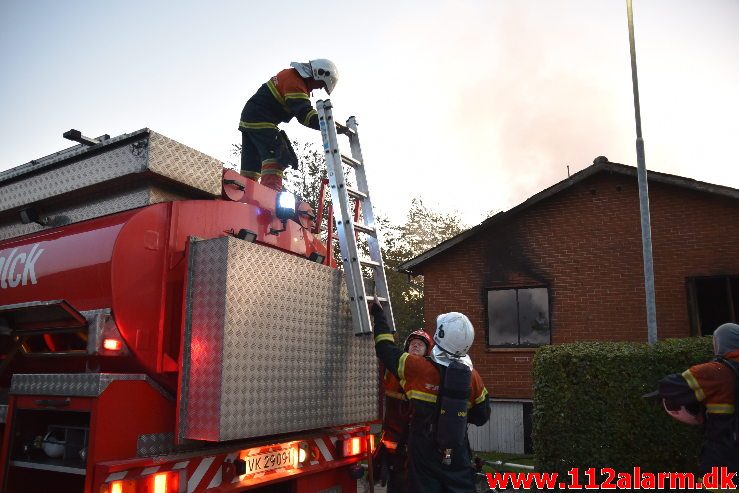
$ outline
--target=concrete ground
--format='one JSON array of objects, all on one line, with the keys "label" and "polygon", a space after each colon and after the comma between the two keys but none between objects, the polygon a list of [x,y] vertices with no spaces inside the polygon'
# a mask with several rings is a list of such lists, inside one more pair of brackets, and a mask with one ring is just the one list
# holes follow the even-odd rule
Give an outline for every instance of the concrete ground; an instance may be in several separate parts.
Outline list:
[{"label": "concrete ground", "polygon": [[[369,493],[368,483],[362,479],[357,482],[357,493]],[[375,485],[374,489],[374,493],[386,493],[386,488],[379,485]]]},{"label": "concrete ground", "polygon": [[[362,480],[357,481],[357,493],[369,493],[368,481]],[[379,485],[375,485],[374,489],[374,493],[386,493],[386,488]]]}]

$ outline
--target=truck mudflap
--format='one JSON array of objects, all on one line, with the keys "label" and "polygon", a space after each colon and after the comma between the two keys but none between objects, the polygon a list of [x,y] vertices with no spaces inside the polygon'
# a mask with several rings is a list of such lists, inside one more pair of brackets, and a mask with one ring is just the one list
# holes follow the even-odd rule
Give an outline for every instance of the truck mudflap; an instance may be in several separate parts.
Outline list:
[{"label": "truck mudflap", "polygon": [[[334,471],[332,483],[338,485],[357,479],[350,474],[350,469],[360,467],[358,463],[367,458],[373,447],[371,434],[368,426],[354,426],[346,428],[335,429],[287,440],[254,446],[235,445],[229,448],[212,449],[194,454],[181,454],[101,463],[96,466],[92,493],[139,493],[143,491],[158,493],[186,493],[244,491],[250,488],[283,481],[299,480],[323,472]],[[309,488],[299,489],[306,492],[315,491]],[[325,477],[321,488],[325,487]]]}]

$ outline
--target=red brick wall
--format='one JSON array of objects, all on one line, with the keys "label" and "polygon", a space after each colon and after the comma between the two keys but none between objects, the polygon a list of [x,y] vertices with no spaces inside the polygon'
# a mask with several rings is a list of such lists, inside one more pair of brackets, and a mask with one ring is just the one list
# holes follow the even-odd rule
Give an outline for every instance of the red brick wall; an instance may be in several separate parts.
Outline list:
[{"label": "red brick wall", "polygon": [[[490,227],[431,259],[421,267],[425,288],[425,312],[428,328],[432,328],[436,315],[449,311],[460,311],[468,315],[477,330],[471,357],[494,397],[531,398],[531,364],[533,349],[486,349],[487,309],[486,288],[545,285],[550,288],[550,315],[553,343],[593,340],[623,340],[646,341],[646,320],[637,178],[603,172],[589,178]],[[690,326],[685,278],[702,275],[739,274],[739,201],[711,194],[650,182],[650,193],[658,332],[659,339],[690,336]]]}]

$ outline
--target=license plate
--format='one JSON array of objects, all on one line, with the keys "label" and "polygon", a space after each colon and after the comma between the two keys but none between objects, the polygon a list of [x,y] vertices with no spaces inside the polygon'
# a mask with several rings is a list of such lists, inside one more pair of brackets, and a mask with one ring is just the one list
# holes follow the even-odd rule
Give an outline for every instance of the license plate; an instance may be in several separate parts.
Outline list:
[{"label": "license plate", "polygon": [[267,452],[261,454],[249,455],[242,457],[246,464],[246,475],[251,475],[257,473],[288,467],[294,467],[297,460],[297,452],[294,446],[286,445],[277,449]]}]

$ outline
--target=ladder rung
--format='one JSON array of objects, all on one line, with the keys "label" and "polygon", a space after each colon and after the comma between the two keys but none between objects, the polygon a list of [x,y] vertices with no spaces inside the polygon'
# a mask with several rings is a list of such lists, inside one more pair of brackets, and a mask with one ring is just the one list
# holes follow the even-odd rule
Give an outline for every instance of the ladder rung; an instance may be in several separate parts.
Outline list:
[{"label": "ladder rung", "polygon": [[359,261],[361,265],[365,266],[378,268],[381,266],[380,263],[370,259],[360,259]]},{"label": "ladder rung", "polygon": [[368,196],[367,194],[358,190],[348,187],[346,187],[347,192],[350,197],[357,199],[363,200],[367,198]]},{"label": "ladder rung", "polygon": [[352,135],[356,135],[356,132],[352,129],[342,124],[338,123],[336,123],[337,132],[340,134]]},{"label": "ladder rung", "polygon": [[388,301],[387,298],[381,297],[379,296],[375,298],[376,297],[372,295],[368,295],[367,294],[366,299],[368,302],[372,302],[376,301],[380,303],[383,303]]},{"label": "ladder rung", "polygon": [[362,224],[354,222],[354,229],[357,231],[374,236],[375,234],[375,229]]},{"label": "ladder rung", "polygon": [[341,154],[341,161],[355,168],[362,166],[361,162],[351,157]]}]

